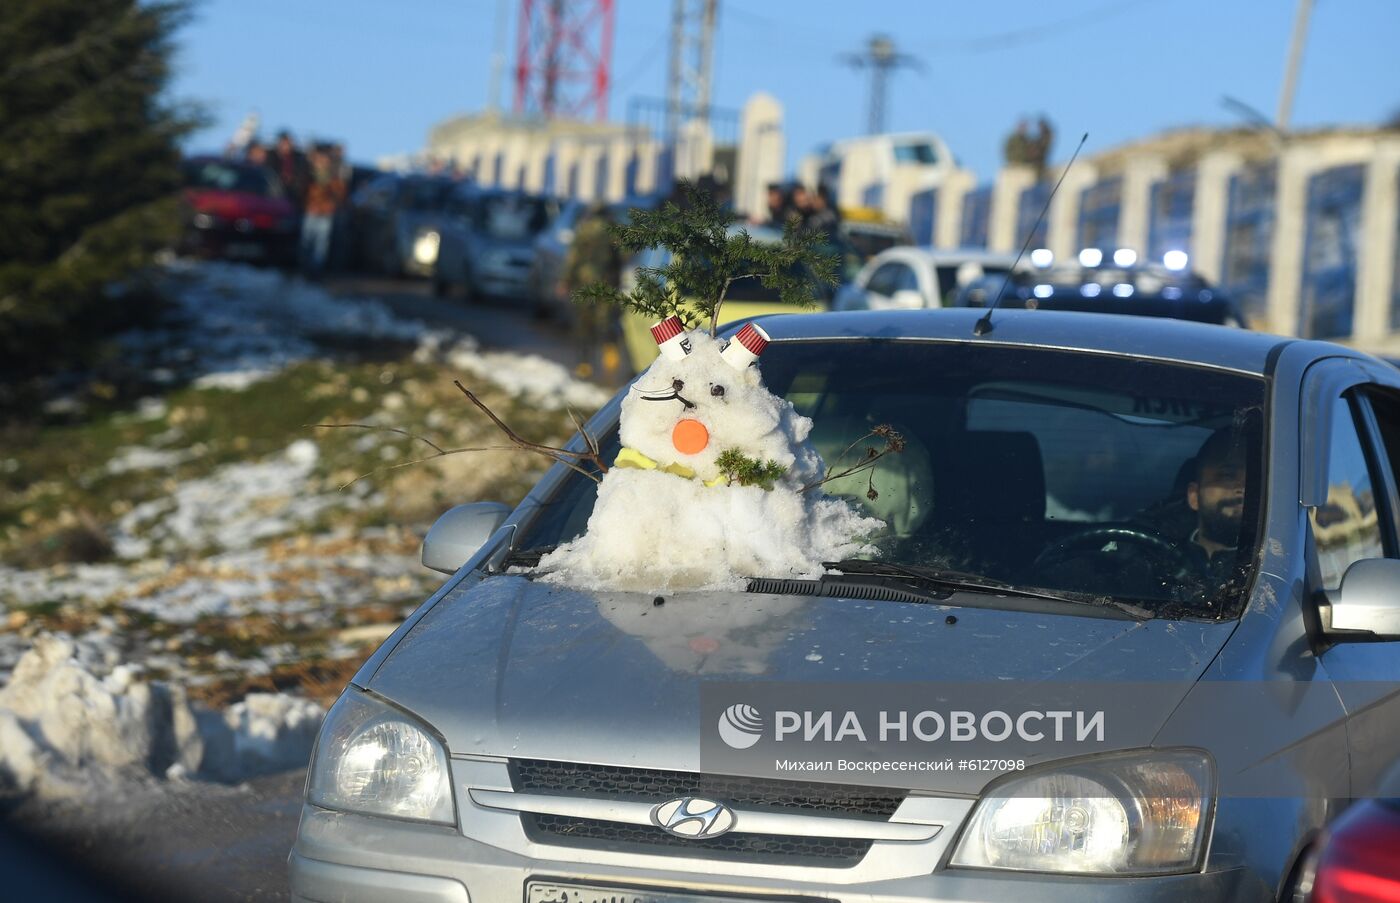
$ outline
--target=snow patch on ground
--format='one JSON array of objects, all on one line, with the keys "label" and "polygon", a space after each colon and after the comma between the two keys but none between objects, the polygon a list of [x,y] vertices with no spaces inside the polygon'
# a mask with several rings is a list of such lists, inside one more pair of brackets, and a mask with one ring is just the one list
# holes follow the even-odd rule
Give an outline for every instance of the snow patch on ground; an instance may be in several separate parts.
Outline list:
[{"label": "snow patch on ground", "polygon": [[130,667],[118,666],[101,679],[82,663],[79,647],[69,639],[42,634],[19,662],[8,685],[0,692],[0,791],[49,799],[80,798],[124,784],[170,777],[201,775],[231,781],[306,763],[323,713],[320,707],[306,700],[279,694],[254,694],[220,714],[192,707],[180,686],[138,680]]},{"label": "snow patch on ground", "polygon": [[307,484],[320,454],[311,440],[297,440],[282,453],[255,462],[227,465],[209,476],[180,483],[169,496],[138,504],[118,520],[112,542],[119,558],[144,559],[158,552],[168,554],[212,548],[227,550],[246,549],[267,538],[282,535],[308,523],[328,508],[363,502],[356,496],[308,492]]},{"label": "snow patch on ground", "polygon": [[381,301],[333,296],[323,288],[275,270],[221,262],[173,260],[165,268],[176,288],[171,293],[175,307],[166,328],[134,330],[119,339],[125,352],[151,372],[168,371],[171,382],[179,375],[193,381],[196,387],[240,391],[294,363],[319,355],[318,342],[326,339],[415,342],[428,331],[421,321],[400,319]]},{"label": "snow patch on ground", "polygon": [[600,407],[611,397],[611,393],[593,384],[577,380],[563,365],[539,356],[483,350],[474,338],[464,337],[444,349],[441,335],[428,335],[422,340],[417,353],[420,360],[437,357],[445,361],[449,367],[464,374],[496,384],[510,394],[521,397],[537,407],[549,410],[573,409],[582,412],[590,412]]}]

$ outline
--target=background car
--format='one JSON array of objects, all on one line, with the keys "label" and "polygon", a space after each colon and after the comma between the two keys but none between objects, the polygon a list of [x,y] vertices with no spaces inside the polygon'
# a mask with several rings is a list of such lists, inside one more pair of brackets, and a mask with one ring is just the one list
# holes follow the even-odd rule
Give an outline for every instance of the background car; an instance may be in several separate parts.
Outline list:
[{"label": "background car", "polygon": [[839,229],[842,236],[858,257],[862,265],[880,253],[895,247],[911,245],[911,236],[905,227],[870,216],[854,216],[849,213],[841,221]]},{"label": "background car", "polygon": [[392,276],[411,275],[430,277],[435,269],[439,240],[438,222],[457,183],[445,177],[422,175],[403,175],[390,173],[371,180],[351,197],[351,227],[356,263],[363,269]]},{"label": "background car", "polygon": [[[765,286],[755,277],[746,277],[734,281],[729,287],[719,317],[720,325],[769,314],[827,311],[838,287],[811,281],[815,286],[816,298],[812,307],[796,307],[781,300],[778,292]],[[658,351],[650,330],[651,320],[640,314],[629,312],[621,316],[622,333],[629,361],[638,373],[656,358]],[[622,290],[627,293],[636,285],[635,269],[639,267],[662,268],[670,261],[670,253],[657,247],[641,253],[625,266],[622,279]],[[744,226],[737,224],[730,227],[730,234],[745,228],[755,243],[779,244],[784,234],[778,229],[765,226]],[[840,255],[840,246],[832,246],[831,251]]]},{"label": "background car", "polygon": [[531,304],[539,311],[543,305],[531,294],[529,277],[536,252],[536,240],[558,214],[558,203],[554,199],[512,191],[482,190],[464,186],[453,194],[438,222],[440,236],[436,266],[432,277],[434,294],[443,297],[460,290],[469,298],[481,295],[513,299]]},{"label": "background car", "polygon": [[921,247],[902,246],[881,252],[864,265],[851,283],[838,292],[833,306],[835,310],[878,310],[936,308],[948,305],[959,288],[987,275],[1003,274],[1010,271],[1016,255],[975,249],[939,250]]},{"label": "background car", "polygon": [[296,260],[299,223],[297,212],[271,171],[261,166],[209,156],[187,158],[182,165],[184,180],[183,198],[187,209],[185,230],[181,245],[182,252],[202,256],[219,257],[233,260],[291,265]]},{"label": "background car", "polygon": [[1329,828],[1315,849],[1304,869],[1299,903],[1395,903],[1400,900],[1400,764],[1391,770],[1373,798],[1358,801]]},{"label": "background car", "polygon": [[[541,310],[566,322],[573,320],[574,306],[563,284],[564,270],[569,250],[573,242],[575,225],[588,207],[587,202],[571,200],[563,203],[558,214],[536,239],[528,279],[528,291]],[[657,197],[637,196],[609,206],[615,222],[626,222],[632,208],[653,209],[657,203]]]},{"label": "background car", "polygon": [[959,288],[949,307],[985,307],[996,302],[998,307],[1136,315],[1177,319],[1246,328],[1246,323],[1232,300],[1202,277],[1153,264],[1126,266],[1076,266],[1016,272],[1009,281],[1003,276],[981,278]]}]

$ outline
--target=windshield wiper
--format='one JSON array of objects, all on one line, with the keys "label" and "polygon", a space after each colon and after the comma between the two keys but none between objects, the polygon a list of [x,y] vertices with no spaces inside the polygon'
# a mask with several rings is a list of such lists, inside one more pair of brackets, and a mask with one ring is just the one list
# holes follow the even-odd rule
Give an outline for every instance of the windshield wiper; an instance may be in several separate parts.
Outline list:
[{"label": "windshield wiper", "polygon": [[1094,606],[1115,608],[1139,620],[1153,619],[1154,615],[1149,610],[1125,601],[1099,596],[1089,597],[1018,586],[955,570],[868,559],[848,559],[840,561],[822,563],[827,569],[839,571],[843,574],[893,577],[908,580],[919,584],[947,589],[977,592],[990,592],[1002,595]]},{"label": "windshield wiper", "polygon": [[522,550],[512,550],[500,561],[499,570],[504,571],[508,568],[514,566],[532,568],[538,566],[542,557],[554,550],[556,546],[552,544],[548,544]]}]

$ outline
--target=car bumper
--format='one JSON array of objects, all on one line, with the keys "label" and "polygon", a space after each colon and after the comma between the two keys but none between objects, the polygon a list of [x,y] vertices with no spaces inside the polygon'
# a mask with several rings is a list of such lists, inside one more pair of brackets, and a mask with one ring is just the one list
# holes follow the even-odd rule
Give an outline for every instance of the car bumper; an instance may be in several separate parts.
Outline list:
[{"label": "car bumper", "polygon": [[218,229],[200,229],[191,227],[186,230],[182,243],[182,252],[197,256],[217,258],[237,261],[287,263],[295,260],[298,237],[295,233],[263,231],[246,232]]},{"label": "car bumper", "polygon": [[528,270],[489,271],[479,270],[475,273],[475,289],[483,294],[516,298],[527,298],[531,296]]},{"label": "car bumper", "polygon": [[551,847],[535,845],[527,856],[463,836],[458,830],[340,813],[305,806],[297,842],[289,858],[292,898],[299,901],[366,901],[387,899],[449,903],[520,903],[528,880],[674,892],[704,893],[733,898],[837,901],[878,899],[884,903],[988,903],[1027,900],[1074,903],[1085,900],[1154,903],[1273,900],[1272,892],[1250,873],[1236,869],[1197,874],[1131,879],[1109,879],[944,869],[920,876],[855,883],[726,876],[722,862],[705,872],[691,872],[646,866],[633,868],[551,859]]}]

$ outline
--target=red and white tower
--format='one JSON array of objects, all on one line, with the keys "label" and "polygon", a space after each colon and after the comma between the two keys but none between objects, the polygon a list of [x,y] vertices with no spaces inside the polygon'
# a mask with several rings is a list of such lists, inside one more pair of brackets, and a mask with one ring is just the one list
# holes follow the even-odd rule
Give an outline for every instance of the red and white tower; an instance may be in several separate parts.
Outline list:
[{"label": "red and white tower", "polygon": [[606,120],[608,112],[615,0],[520,0],[515,71],[514,110],[516,114],[561,118]]}]

